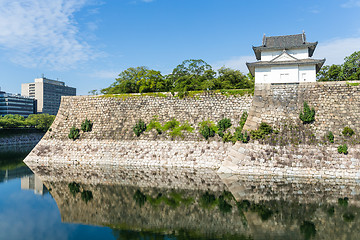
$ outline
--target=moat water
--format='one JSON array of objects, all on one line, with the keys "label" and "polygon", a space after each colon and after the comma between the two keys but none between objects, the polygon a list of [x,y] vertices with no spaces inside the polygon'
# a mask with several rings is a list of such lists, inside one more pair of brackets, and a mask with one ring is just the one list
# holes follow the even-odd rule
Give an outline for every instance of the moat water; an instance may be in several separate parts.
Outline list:
[{"label": "moat water", "polygon": [[360,239],[360,181],[348,179],[316,179],[219,175],[215,172],[202,170],[153,168],[142,169],[127,167],[122,168],[111,166],[83,166],[79,164],[55,164],[26,166],[22,161],[33,146],[21,146],[10,148],[0,148],[0,239],[268,239]]}]

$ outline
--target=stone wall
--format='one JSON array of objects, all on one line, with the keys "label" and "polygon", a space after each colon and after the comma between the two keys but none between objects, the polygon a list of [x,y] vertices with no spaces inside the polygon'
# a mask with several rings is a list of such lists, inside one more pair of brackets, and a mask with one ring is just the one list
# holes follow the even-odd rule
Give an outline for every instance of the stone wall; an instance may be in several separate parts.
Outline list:
[{"label": "stone wall", "polygon": [[203,138],[197,131],[199,122],[206,120],[211,120],[216,122],[225,117],[231,119],[234,127],[238,126],[238,123],[243,112],[249,110],[252,100],[252,96],[247,95],[243,96],[226,96],[219,93],[203,93],[190,97],[180,99],[169,94],[165,97],[147,96],[142,96],[138,94],[125,95],[116,97],[90,96],[63,97],[60,108],[52,127],[52,131],[47,133],[44,139],[52,139],[67,140],[71,126],[80,127],[82,122],[87,118],[93,122],[93,128],[91,132],[80,134],[80,140],[88,139],[107,140],[171,140],[168,134],[158,135],[156,131],[147,132],[139,137],[136,137],[133,131],[133,127],[140,118],[148,124],[157,115],[159,122],[163,124],[168,121],[174,118],[181,123],[187,122],[196,129],[191,133],[185,133],[185,138],[179,140],[185,141],[202,140]]},{"label": "stone wall", "polygon": [[277,175],[322,178],[350,178],[360,179],[360,150],[359,146],[352,146],[347,155],[337,153],[337,147],[331,146],[313,146],[309,145],[289,146],[283,147],[249,143],[250,144],[243,144],[238,142],[228,150],[228,156],[224,161],[218,172],[225,173],[252,175]]},{"label": "stone wall", "polygon": [[315,118],[315,122],[311,124],[317,137],[319,138],[332,131],[336,137],[340,135],[345,126],[351,127],[355,132],[360,133],[360,81],[352,81],[351,83],[345,82],[324,82],[291,84],[257,84],[255,87],[253,102],[249,112],[249,116],[244,128],[247,129],[256,129],[261,122],[266,122],[271,125],[278,126],[285,123],[298,121],[300,112],[303,108],[303,102],[306,101],[310,107],[314,107],[316,113]]},{"label": "stone wall", "polygon": [[[207,143],[198,131],[200,121],[209,120],[216,122],[225,117],[232,120],[233,128],[237,126],[243,112],[248,111],[252,100],[252,96],[227,96],[214,92],[198,94],[194,96],[181,99],[174,97],[169,94],[160,96],[141,96],[140,94],[120,95],[114,97],[92,96],[62,97],[62,102],[58,113],[51,127],[42,140],[28,156],[24,162],[64,162],[74,164],[97,164],[154,166],[205,168],[216,169],[220,167],[221,161],[227,154],[228,143],[223,143],[218,136],[215,141]],[[172,139],[167,133],[158,134],[155,130],[146,132],[139,137],[134,136],[133,127],[140,118],[148,124],[155,115],[158,116],[158,120],[162,124],[175,118],[181,124],[187,122],[194,128],[193,132],[184,132],[184,136]],[[74,141],[68,138],[71,126],[80,128],[85,118],[93,122],[92,132],[80,132],[80,138]]]}]

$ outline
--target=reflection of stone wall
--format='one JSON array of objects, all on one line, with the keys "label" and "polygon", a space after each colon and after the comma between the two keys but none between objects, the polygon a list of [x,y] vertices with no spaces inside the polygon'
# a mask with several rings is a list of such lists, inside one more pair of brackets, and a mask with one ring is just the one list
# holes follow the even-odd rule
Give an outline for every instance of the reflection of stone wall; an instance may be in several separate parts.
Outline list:
[{"label": "reflection of stone wall", "polygon": [[44,133],[26,133],[22,134],[9,134],[8,136],[4,137],[0,137],[0,151],[5,150],[11,145],[22,145],[26,144],[34,146],[41,140],[44,135]]},{"label": "reflection of stone wall", "polygon": [[[184,172],[178,169],[172,172],[168,172],[144,169],[123,170],[117,177],[107,178],[103,175],[104,169],[99,170],[91,170],[76,177],[76,173],[71,174],[72,170],[56,166],[52,167],[38,167],[34,172],[39,172],[60,210],[62,221],[67,222],[106,226],[116,229],[139,231],[143,230],[157,232],[168,233],[184,231],[200,237],[215,238],[226,235],[233,235],[234,239],[241,239],[241,236],[249,236],[253,239],[264,239],[264,235],[271,239],[305,239],[299,228],[305,221],[312,222],[316,228],[316,234],[314,239],[356,239],[360,231],[359,187],[355,181],[343,180],[336,180],[277,178],[260,179],[255,176],[249,177],[228,176],[222,180],[230,187],[228,189],[219,177],[213,174]],[[223,194],[223,190],[230,190],[238,201],[248,200],[250,204],[248,209],[242,208],[238,210],[235,200],[226,200],[232,207],[231,211],[227,213],[220,210],[217,204],[208,209],[202,205],[200,200],[206,190],[218,197]],[[158,205],[146,201],[141,207],[134,199],[134,195],[138,189],[144,195],[156,198],[160,192],[164,196],[170,197],[173,192],[185,199],[194,199],[186,204],[181,202],[175,206],[161,201]],[[71,195],[68,183],[74,180],[79,183],[81,191],[92,191],[93,199],[87,202],[81,199],[81,194]],[[348,207],[337,204],[338,198],[349,197]],[[354,219],[347,222],[343,216],[346,212],[353,214]],[[174,179],[178,179],[175,185],[165,187],[165,183],[171,183]],[[220,187],[216,190],[211,187],[215,185]],[[334,206],[333,214],[328,211]],[[57,168],[58,175],[54,174]],[[105,171],[111,172],[110,168]]]},{"label": "reflection of stone wall", "polygon": [[[254,129],[263,121],[276,126],[286,123],[284,121],[289,120],[293,121],[299,119],[299,114],[303,107],[303,102],[306,101],[310,107],[314,107],[316,112],[315,121],[312,126],[316,133],[317,137],[323,137],[328,131],[332,131],[337,136],[339,136],[344,127],[349,126],[360,134],[360,123],[359,119],[360,115],[360,86],[352,86],[344,82],[319,82],[315,83],[285,84],[256,84],[255,89],[254,96],[248,119],[244,128],[247,129]],[[360,81],[352,81],[352,83],[359,84]]]}]

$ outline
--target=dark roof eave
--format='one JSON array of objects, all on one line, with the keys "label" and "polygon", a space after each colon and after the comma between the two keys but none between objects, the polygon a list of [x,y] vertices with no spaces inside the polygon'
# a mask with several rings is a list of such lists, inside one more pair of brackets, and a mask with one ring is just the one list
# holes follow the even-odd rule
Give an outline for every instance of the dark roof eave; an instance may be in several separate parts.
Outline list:
[{"label": "dark roof eave", "polygon": [[316,66],[316,72],[317,74],[325,62],[327,60],[325,59],[311,59],[307,61],[290,61],[283,63],[285,62],[258,62],[246,63],[250,73],[254,76],[255,74],[255,68],[256,66],[260,67],[264,67],[280,65],[304,65],[315,64]]}]

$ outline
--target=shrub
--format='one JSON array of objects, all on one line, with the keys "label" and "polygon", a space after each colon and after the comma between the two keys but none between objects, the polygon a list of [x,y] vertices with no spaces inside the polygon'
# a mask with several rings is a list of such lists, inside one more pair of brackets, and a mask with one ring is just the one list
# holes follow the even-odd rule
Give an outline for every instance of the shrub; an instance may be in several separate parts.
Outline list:
[{"label": "shrub", "polygon": [[327,136],[327,140],[328,139],[330,143],[334,143],[334,136],[332,132],[330,131]]},{"label": "shrub", "polygon": [[87,119],[83,122],[82,122],[81,126],[81,130],[84,132],[88,132],[92,131],[92,129],[93,123],[91,121],[86,118]]},{"label": "shrub", "polygon": [[133,130],[136,136],[139,137],[146,129],[146,125],[144,121],[140,119],[133,128]]},{"label": "shrub", "polygon": [[311,123],[314,121],[315,121],[315,112],[314,108],[310,108],[307,103],[308,102],[304,102],[303,107],[304,105],[303,111],[302,113],[301,111],[299,116],[302,121],[304,124]]},{"label": "shrub", "polygon": [[68,186],[69,189],[71,194],[75,197],[76,194],[80,192],[80,184],[79,184],[75,182],[71,182],[73,183],[69,183]]},{"label": "shrub", "polygon": [[264,139],[265,136],[273,132],[273,130],[271,126],[266,123],[262,122],[257,130],[252,130],[251,133],[251,138],[254,139]]},{"label": "shrub", "polygon": [[194,128],[192,127],[191,126],[188,122],[185,123],[180,126],[181,125],[179,125],[172,129],[173,130],[169,132],[169,134],[172,138],[179,137],[183,137],[183,131],[192,132]]},{"label": "shrub", "polygon": [[81,199],[86,203],[91,200],[93,199],[93,197],[92,192],[88,190],[83,190],[85,191],[81,192]]},{"label": "shrub", "polygon": [[172,129],[172,130],[179,126],[180,124],[179,120],[178,122],[174,117],[173,119],[165,123],[163,127],[163,130],[166,131],[170,129]]},{"label": "shrub", "polygon": [[79,138],[80,134],[80,130],[74,126],[70,129],[70,131],[69,136],[68,134],[69,139],[75,140]]},{"label": "shrub", "polygon": [[249,114],[245,111],[244,111],[241,117],[239,122],[239,126],[241,129],[241,131],[239,132],[241,132],[246,122],[248,115]]},{"label": "shrub", "polygon": [[159,122],[158,120],[158,116],[154,116],[153,118],[147,126],[146,131],[149,131],[153,129],[157,129],[156,130],[158,134],[162,134],[162,126]]},{"label": "shrub", "polygon": [[350,137],[355,134],[354,130],[349,127],[345,127],[343,131],[342,130],[342,134],[346,137]]},{"label": "shrub", "polygon": [[250,139],[250,137],[247,132],[246,130],[243,134],[240,130],[240,128],[237,128],[234,134],[234,136],[237,140],[242,142],[243,143],[248,143]]},{"label": "shrub", "polygon": [[236,143],[236,139],[237,140],[229,131],[228,133],[224,134],[222,138],[222,139],[224,143],[229,142]]},{"label": "shrub", "polygon": [[338,153],[342,154],[342,153],[346,155],[348,154],[348,148],[346,144],[338,146]]},{"label": "shrub", "polygon": [[200,128],[199,129],[200,134],[201,134],[207,141],[209,137],[214,137],[216,132],[218,131],[217,127],[215,125],[212,121],[206,120],[208,121],[203,121],[199,123]]},{"label": "shrub", "polygon": [[219,131],[218,133],[220,137],[223,137],[224,136],[224,132],[229,128],[232,126],[231,121],[231,120],[227,118],[224,118],[220,120],[217,125]]},{"label": "shrub", "polygon": [[346,197],[344,198],[339,198],[338,201],[339,206],[346,207],[348,206],[348,200],[350,200]]}]

